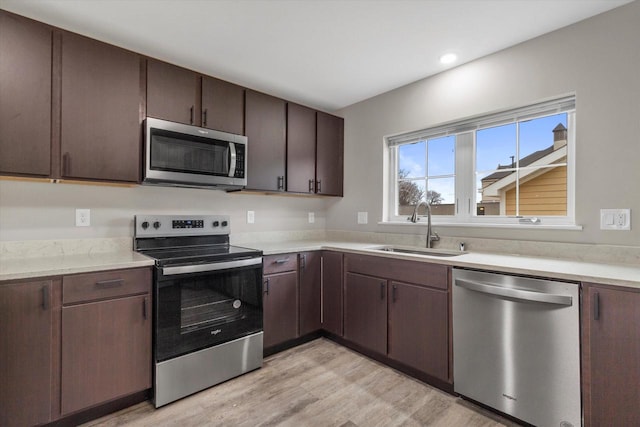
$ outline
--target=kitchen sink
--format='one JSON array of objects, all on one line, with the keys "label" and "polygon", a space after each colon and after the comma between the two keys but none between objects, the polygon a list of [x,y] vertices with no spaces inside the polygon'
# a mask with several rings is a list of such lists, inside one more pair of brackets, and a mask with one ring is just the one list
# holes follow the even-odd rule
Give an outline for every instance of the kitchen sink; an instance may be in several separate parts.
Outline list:
[{"label": "kitchen sink", "polygon": [[412,247],[396,246],[375,246],[367,249],[383,251],[386,252],[401,253],[419,255],[442,257],[453,257],[468,253],[464,251],[459,251],[443,249],[425,248]]}]

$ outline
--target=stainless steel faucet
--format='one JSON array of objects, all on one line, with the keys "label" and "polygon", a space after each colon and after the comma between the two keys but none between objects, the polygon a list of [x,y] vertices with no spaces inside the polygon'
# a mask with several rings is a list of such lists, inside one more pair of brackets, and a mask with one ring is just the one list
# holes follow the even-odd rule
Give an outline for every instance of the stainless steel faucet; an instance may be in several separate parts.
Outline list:
[{"label": "stainless steel faucet", "polygon": [[421,200],[415,206],[413,213],[409,219],[411,222],[416,223],[418,220],[417,212],[420,205],[424,204],[427,209],[427,224],[426,247],[431,249],[433,246],[432,242],[441,240],[436,232],[432,230],[432,226],[431,207],[427,201]]}]

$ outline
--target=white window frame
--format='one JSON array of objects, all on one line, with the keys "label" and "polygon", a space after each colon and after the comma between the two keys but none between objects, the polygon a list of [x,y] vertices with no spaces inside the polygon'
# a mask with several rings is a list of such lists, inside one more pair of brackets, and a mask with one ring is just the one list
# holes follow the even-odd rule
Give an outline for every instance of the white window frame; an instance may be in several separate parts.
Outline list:
[{"label": "white window frame", "polygon": [[[383,165],[386,177],[385,181],[382,224],[400,225],[404,224],[413,225],[406,216],[396,215],[398,200],[398,146],[405,144],[456,134],[455,159],[455,179],[456,199],[454,215],[432,215],[432,223],[439,226],[504,227],[515,228],[550,228],[581,229],[582,227],[575,224],[575,177],[576,127],[575,94],[540,102],[529,106],[502,111],[448,123],[414,132],[384,137],[385,160]],[[567,216],[518,217],[512,216],[479,216],[475,214],[477,192],[475,190],[475,157],[476,146],[475,136],[477,130],[565,112],[567,116]],[[419,224],[427,223],[425,219],[421,217]]]}]

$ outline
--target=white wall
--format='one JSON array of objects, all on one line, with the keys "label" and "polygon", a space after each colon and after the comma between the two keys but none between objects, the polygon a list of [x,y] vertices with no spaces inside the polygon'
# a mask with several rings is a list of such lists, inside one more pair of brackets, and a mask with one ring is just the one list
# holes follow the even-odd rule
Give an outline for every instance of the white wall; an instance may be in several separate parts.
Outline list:
[{"label": "white wall", "polygon": [[[122,237],[133,236],[133,215],[146,213],[167,214],[226,214],[231,216],[232,233],[276,231],[324,230],[326,223],[326,210],[334,198],[326,199],[288,196],[227,193],[219,191],[199,189],[143,186],[125,187],[11,181],[0,180],[0,241],[97,238],[102,237]],[[75,227],[75,208],[91,208],[91,227]],[[246,210],[255,210],[255,224],[246,224]],[[308,215],[311,211],[315,213],[315,224],[308,224]]]},{"label": "white wall", "polygon": [[[351,106],[338,112],[345,120],[345,197],[328,210],[327,228],[333,229],[407,233],[423,233],[423,228],[381,225],[383,197],[383,137],[506,108],[522,106],[547,98],[575,92],[577,107],[576,221],[585,228],[581,231],[560,231],[460,228],[436,228],[441,235],[631,245],[640,243],[640,48],[640,0],[630,4],[486,57]],[[599,231],[599,212],[599,208],[632,208],[632,231]],[[369,211],[369,224],[365,226],[356,224],[356,211]]]}]

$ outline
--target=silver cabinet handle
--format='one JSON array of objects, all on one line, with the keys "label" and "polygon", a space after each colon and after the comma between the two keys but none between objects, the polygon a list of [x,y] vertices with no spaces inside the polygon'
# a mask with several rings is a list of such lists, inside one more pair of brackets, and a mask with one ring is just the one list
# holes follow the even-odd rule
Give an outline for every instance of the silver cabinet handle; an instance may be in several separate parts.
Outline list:
[{"label": "silver cabinet handle", "polygon": [[267,295],[269,294],[270,279],[268,278],[266,278],[266,280],[264,282],[265,287],[263,293]]},{"label": "silver cabinet handle", "polygon": [[455,282],[456,286],[468,289],[472,291],[511,298],[523,301],[528,301],[571,306],[572,304],[572,297],[567,295],[550,294],[539,292],[508,288],[468,280],[456,279]]},{"label": "silver cabinet handle", "polygon": [[283,259],[278,259],[273,262],[276,264],[283,264],[289,261],[289,258],[285,258]]},{"label": "silver cabinet handle", "polygon": [[593,312],[594,320],[599,320],[600,314],[600,310],[599,293],[595,292],[593,296]]}]

